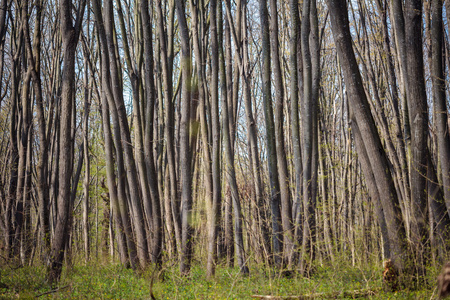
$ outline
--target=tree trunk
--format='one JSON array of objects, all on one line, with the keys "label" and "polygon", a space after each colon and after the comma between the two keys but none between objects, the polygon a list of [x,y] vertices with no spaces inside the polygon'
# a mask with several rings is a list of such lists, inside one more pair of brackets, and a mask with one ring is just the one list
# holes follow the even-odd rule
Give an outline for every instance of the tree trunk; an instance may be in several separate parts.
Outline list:
[{"label": "tree trunk", "polygon": [[359,130],[363,139],[363,144],[357,143],[357,152],[366,151],[369,158],[370,165],[363,169],[366,178],[373,174],[375,178],[380,199],[384,199],[382,206],[387,224],[391,254],[392,259],[399,269],[403,270],[406,247],[406,239],[402,216],[399,206],[398,200],[386,156],[371,113],[367,108],[369,107],[363,86],[361,77],[352,47],[352,41],[349,27],[348,16],[346,1],[340,0],[328,0],[328,6],[330,11],[333,34],[342,68],[349,98],[349,103],[353,111],[351,118],[351,122],[352,128],[358,126],[352,131]]},{"label": "tree trunk", "polygon": [[294,234],[296,242],[300,243],[301,239],[300,235],[303,227],[301,224],[301,209],[302,185],[301,177],[302,171],[302,157],[300,145],[300,132],[299,109],[299,81],[298,62],[300,59],[298,56],[299,49],[298,45],[300,35],[299,31],[300,25],[298,1],[290,0],[291,18],[292,22],[290,42],[290,57],[289,62],[291,78],[290,82],[291,98],[291,113],[290,117],[291,125],[291,133],[293,153],[295,184],[295,192],[293,202],[293,208]]},{"label": "tree trunk", "polygon": [[294,241],[292,223],[292,210],[289,186],[289,178],[284,137],[284,110],[284,91],[282,74],[280,62],[279,43],[278,38],[279,34],[278,25],[277,0],[270,0],[270,7],[271,13],[270,24],[271,48],[275,89],[275,136],[277,159],[278,172],[280,188],[281,208],[281,216],[283,232],[284,250],[284,258],[289,268],[291,268],[294,250]]},{"label": "tree trunk", "polygon": [[432,7],[432,62],[431,67],[433,88],[434,118],[436,126],[437,137],[439,158],[438,170],[441,175],[442,181],[444,196],[448,213],[450,216],[450,138],[448,128],[448,119],[447,106],[445,92],[445,83],[443,53],[443,22],[442,18],[443,8],[443,0],[432,0]]},{"label": "tree trunk", "polygon": [[[92,2],[98,29],[101,49],[103,55],[101,63],[102,73],[102,116],[105,144],[107,171],[108,189],[109,189],[114,212],[116,218],[116,228],[118,228],[118,240],[120,244],[121,233],[126,241],[122,248],[123,252],[119,252],[122,264],[129,263],[135,268],[137,257],[136,245],[132,233],[131,223],[125,189],[125,177],[120,175],[117,179],[117,189],[115,184],[113,149],[115,146],[116,154],[117,174],[124,174],[123,157],[122,146],[120,140],[120,131],[117,111],[115,107],[111,85],[110,71],[110,61],[108,49],[106,33],[100,8],[100,3],[96,0]],[[112,117],[113,135],[111,133],[109,113],[111,112]],[[112,136],[114,139],[114,147],[112,144]],[[125,252],[128,248],[129,253]]]},{"label": "tree trunk", "polygon": [[270,61],[271,57],[270,48],[269,25],[269,18],[266,0],[260,0],[259,3],[262,40],[262,79],[264,111],[266,131],[266,139],[267,143],[270,190],[271,196],[270,201],[272,216],[272,237],[274,260],[275,265],[281,266],[282,262],[281,256],[283,249],[283,240],[282,225],[280,205],[280,192],[277,165],[277,156],[275,138],[275,129],[273,117],[273,111],[271,95],[271,68]]},{"label": "tree trunk", "polygon": [[185,274],[189,273],[191,265],[192,253],[192,247],[193,229],[190,221],[192,217],[192,185],[191,162],[191,157],[189,141],[190,133],[191,81],[191,55],[189,43],[189,30],[187,25],[185,7],[183,0],[175,0],[178,20],[180,28],[181,48],[181,65],[182,79],[181,102],[180,140],[180,165],[181,187],[181,252],[180,273]]},{"label": "tree trunk", "polygon": [[[133,155],[133,149],[131,143],[131,138],[124,101],[120,74],[117,60],[115,34],[113,9],[111,0],[105,3],[105,27],[106,37],[110,62],[111,80],[112,93],[118,117],[118,125],[120,129],[120,138],[124,154],[125,176],[128,182],[128,189],[131,206],[131,222],[132,220],[136,241],[136,246],[137,254],[141,268],[145,268],[148,262],[148,258],[147,235],[145,231],[144,220],[144,214],[142,208],[142,199],[139,192],[138,185],[136,165]],[[110,104],[111,108],[115,107]]]},{"label": "tree trunk", "polygon": [[146,104],[146,111],[144,148],[147,172],[148,184],[150,189],[152,216],[151,220],[147,220],[152,227],[151,238],[150,257],[153,263],[160,267],[162,260],[162,219],[160,201],[160,197],[157,184],[158,180],[155,168],[155,163],[153,154],[154,142],[153,129],[154,117],[155,95],[155,89],[153,79],[154,75],[153,68],[153,56],[152,35],[151,30],[152,26],[149,14],[148,0],[141,0],[141,14],[143,26],[144,40],[144,48],[145,66],[144,75],[147,99]]},{"label": "tree trunk", "polygon": [[220,165],[221,161],[220,156],[220,137],[219,96],[218,92],[219,56],[218,33],[217,27],[218,25],[217,18],[217,1],[213,0],[210,3],[210,16],[211,60],[211,81],[210,85],[211,97],[210,101],[211,109],[211,116],[212,130],[211,134],[212,138],[212,200],[210,204],[210,217],[209,226],[208,249],[207,276],[210,277],[214,275],[215,270],[215,266],[217,263],[217,235],[220,222],[221,192],[221,178],[220,174],[221,170]]},{"label": "tree trunk", "polygon": [[60,145],[59,166],[59,191],[57,199],[57,215],[55,231],[51,248],[50,265],[48,271],[48,280],[53,284],[59,281],[65,252],[65,247],[67,235],[67,229],[71,227],[68,221],[70,218],[70,181],[72,173],[73,160],[72,133],[72,120],[75,92],[75,55],[86,2],[82,1],[79,7],[80,9],[77,13],[77,17],[74,25],[72,22],[72,4],[70,0],[62,0],[60,4],[61,32],[64,55],[64,63],[62,73],[61,102],[60,135],[59,141]]},{"label": "tree trunk", "polygon": [[232,139],[230,130],[229,117],[229,113],[230,101],[233,101],[227,97],[227,88],[226,73],[225,58],[223,46],[223,26],[222,10],[220,6],[217,14],[218,24],[218,48],[220,59],[220,74],[222,106],[222,121],[223,139],[224,155],[225,159],[224,164],[225,173],[227,176],[227,183],[230,189],[233,206],[234,228],[234,237],[237,262],[240,270],[243,274],[247,274],[249,270],[247,266],[246,256],[244,246],[243,231],[243,227],[242,223],[243,219],[238,187],[236,177],[234,155],[233,147],[231,143]]},{"label": "tree trunk", "polygon": [[414,0],[406,2],[405,15],[405,25],[406,49],[408,80],[408,103],[409,119],[411,123],[411,167],[410,171],[412,215],[413,219],[411,223],[411,239],[414,255],[415,266],[419,282],[423,280],[425,269],[426,254],[425,244],[428,239],[427,224],[427,186],[426,182],[427,166],[427,153],[428,112],[424,74],[422,43],[422,34],[420,34],[422,27],[422,1],[418,0]]},{"label": "tree trunk", "polygon": [[[175,235],[176,245],[181,246],[181,239],[179,213],[179,204],[177,184],[177,177],[175,165],[174,132],[174,113],[172,79],[172,73],[169,60],[171,60],[171,52],[167,43],[173,40],[173,36],[169,30],[172,26],[168,24],[168,33],[165,32],[163,14],[160,0],[158,0],[156,4],[158,23],[157,27],[160,44],[160,49],[162,72],[164,91],[165,115],[165,123],[164,132],[166,147],[166,153],[168,162],[167,166],[168,170],[168,181],[165,182],[165,188],[169,189],[171,199],[170,204],[171,214],[165,217],[172,220],[167,224],[173,224],[173,228]],[[171,226],[168,232],[171,232],[172,228]]]}]

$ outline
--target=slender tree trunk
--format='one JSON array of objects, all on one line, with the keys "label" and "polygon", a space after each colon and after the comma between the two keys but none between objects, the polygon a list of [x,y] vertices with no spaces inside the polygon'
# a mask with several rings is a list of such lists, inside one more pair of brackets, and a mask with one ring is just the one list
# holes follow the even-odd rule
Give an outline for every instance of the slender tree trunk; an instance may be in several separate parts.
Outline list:
[{"label": "slender tree trunk", "polygon": [[158,32],[161,50],[161,59],[165,104],[165,120],[166,124],[164,133],[165,137],[169,175],[169,182],[166,182],[166,188],[170,188],[171,206],[172,216],[165,216],[173,219],[173,224],[177,248],[178,250],[181,245],[181,229],[179,209],[179,205],[180,203],[178,194],[177,181],[174,141],[174,130],[175,126],[174,117],[174,112],[172,80],[172,72],[171,63],[173,50],[171,50],[171,42],[173,38],[170,28],[172,23],[169,22],[167,35],[164,28],[163,16],[161,4],[161,0],[157,0],[156,7],[158,18]]},{"label": "slender tree trunk", "polygon": [[50,265],[48,271],[48,280],[53,284],[59,281],[61,273],[65,250],[67,231],[71,226],[68,221],[70,218],[70,181],[72,173],[73,160],[72,133],[72,120],[75,91],[75,55],[86,2],[81,1],[75,24],[72,23],[72,4],[70,0],[62,0],[60,4],[61,31],[64,55],[64,62],[62,76],[61,104],[60,135],[59,141],[60,145],[59,164],[59,191],[57,199],[57,215],[55,231],[52,241],[50,261]]},{"label": "slender tree trunk", "polygon": [[219,68],[219,54],[217,22],[217,1],[213,0],[210,3],[210,21],[211,55],[211,84],[210,82],[211,97],[210,101],[211,107],[211,116],[212,130],[211,134],[212,138],[212,197],[210,205],[210,217],[209,226],[208,249],[207,276],[210,277],[214,275],[215,269],[215,265],[217,262],[217,235],[220,222],[221,190],[220,161],[221,163],[220,154],[220,128],[219,105],[218,80]]},{"label": "slender tree trunk", "polygon": [[290,42],[290,57],[289,62],[291,78],[290,84],[291,96],[291,132],[293,152],[294,169],[295,179],[295,192],[293,202],[294,235],[297,243],[301,241],[300,233],[301,235],[301,217],[302,215],[301,210],[302,184],[301,180],[302,168],[302,157],[300,145],[300,132],[299,109],[299,82],[298,63],[299,59],[298,55],[299,49],[298,45],[300,34],[298,29],[300,28],[298,1],[290,0],[290,13],[292,24]]},{"label": "slender tree trunk", "polygon": [[85,166],[85,171],[83,185],[84,192],[83,213],[83,233],[85,253],[85,258],[86,264],[90,259],[90,238],[89,215],[90,211],[89,206],[90,196],[89,192],[90,178],[90,167],[89,144],[89,127],[90,97],[88,87],[89,86],[88,79],[88,68],[85,72],[85,87],[86,85],[85,95],[83,129],[83,147]]},{"label": "slender tree trunk", "polygon": [[260,0],[259,2],[262,42],[262,77],[263,95],[264,109],[268,158],[269,178],[270,184],[272,220],[272,237],[274,261],[277,266],[281,266],[282,261],[281,256],[283,249],[283,238],[281,218],[280,201],[280,192],[277,165],[277,155],[275,141],[275,128],[273,118],[273,112],[271,96],[271,68],[270,63],[271,59],[269,29],[269,18],[266,0]]},{"label": "slender tree trunk", "polygon": [[[409,118],[411,122],[411,168],[410,172],[411,184],[411,190],[412,212],[413,219],[411,225],[411,240],[415,257],[414,257],[417,276],[421,277],[425,275],[426,245],[426,240],[428,239],[427,226],[427,186],[426,182],[427,166],[427,154],[428,110],[426,93],[425,88],[422,43],[422,36],[420,33],[422,29],[422,1],[415,0],[406,2],[405,13],[406,50],[408,78],[408,102]],[[419,279],[419,282],[425,278]]]},{"label": "slender tree trunk", "polygon": [[122,87],[120,73],[118,67],[117,52],[117,47],[114,35],[114,24],[113,9],[111,1],[105,2],[105,29],[109,55],[111,76],[111,83],[113,98],[117,112],[120,131],[120,136],[123,152],[124,150],[124,162],[126,174],[126,178],[128,182],[128,189],[131,206],[131,218],[136,240],[136,248],[140,266],[143,268],[148,264],[147,235],[145,231],[144,220],[144,214],[142,208],[142,203],[138,187],[137,172],[131,142],[131,138],[122,91]]},{"label": "slender tree trunk", "polygon": [[[302,119],[303,145],[302,150],[303,174],[303,205],[304,223],[302,243],[302,249],[300,259],[300,268],[302,273],[307,272],[307,261],[313,260],[313,253],[312,248],[314,244],[315,230],[315,196],[313,190],[316,185],[313,174],[316,171],[317,159],[316,155],[313,163],[313,155],[315,140],[314,133],[316,113],[313,111],[316,107],[315,101],[318,99],[313,98],[313,88],[312,75],[313,73],[312,58],[310,46],[310,36],[313,29],[311,27],[312,12],[313,0],[308,0],[303,2],[301,33],[301,41],[303,65],[303,92]],[[314,62],[317,64],[317,57]],[[315,96],[319,95],[316,91]],[[316,82],[316,89],[318,87]],[[318,38],[316,33],[316,39]]]},{"label": "slender tree trunk", "polygon": [[278,24],[277,0],[270,0],[270,7],[271,13],[270,24],[271,48],[275,89],[275,136],[277,159],[278,172],[280,187],[281,211],[281,216],[283,232],[284,250],[284,258],[289,266],[291,267],[294,249],[294,243],[292,223],[292,213],[291,200],[289,186],[289,178],[284,138],[284,110],[284,90],[280,59],[278,35],[279,35]]},{"label": "slender tree trunk", "polygon": [[[33,48],[32,48],[29,31],[28,16],[24,19],[24,24],[23,28],[28,61],[31,72],[33,85],[33,89],[36,101],[36,108],[38,121],[39,147],[39,158],[37,166],[38,174],[37,192],[38,194],[38,211],[41,228],[40,233],[43,240],[44,253],[43,257],[47,257],[50,250],[49,213],[48,201],[49,197],[48,176],[48,159],[49,143],[47,137],[46,124],[44,112],[40,71],[41,57],[40,59],[41,45],[41,19],[42,5],[39,0],[34,3],[36,10],[36,14],[34,27]],[[23,9],[28,9],[25,3]]]},{"label": "slender tree trunk", "polygon": [[[112,204],[113,204],[114,215],[122,221],[116,220],[116,225],[119,229],[118,240],[120,243],[120,238],[119,234],[123,234],[126,246],[122,246],[123,253],[119,253],[121,256],[121,262],[125,264],[128,260],[132,267],[135,268],[137,260],[137,254],[136,245],[132,233],[132,229],[125,189],[125,177],[120,175],[117,179],[117,189],[115,183],[113,152],[113,148],[111,135],[114,139],[116,154],[117,174],[124,174],[123,157],[122,145],[120,141],[120,130],[119,126],[118,115],[113,97],[110,74],[110,61],[108,49],[106,33],[100,8],[100,4],[97,0],[93,0],[93,6],[94,14],[97,21],[101,50],[103,55],[101,60],[102,76],[102,115],[105,143],[105,149],[107,157],[107,170],[108,188],[110,192]],[[109,114],[111,112],[112,117],[113,135],[111,133]],[[115,199],[117,190],[117,202]],[[126,252],[127,248],[129,252]]]},{"label": "slender tree trunk", "polygon": [[433,88],[434,118],[436,126],[438,147],[439,159],[438,170],[441,174],[444,196],[447,209],[450,216],[450,138],[448,128],[448,119],[447,106],[445,92],[445,88],[443,52],[443,23],[442,19],[443,7],[443,0],[432,0],[432,7],[432,63],[431,67]]},{"label": "slender tree trunk", "polygon": [[247,266],[246,255],[244,247],[243,231],[243,227],[242,223],[243,219],[241,206],[238,188],[234,163],[234,151],[231,143],[232,141],[229,122],[229,115],[230,113],[228,109],[230,105],[229,101],[233,99],[228,99],[227,94],[226,68],[225,63],[225,55],[223,47],[223,26],[222,9],[219,7],[217,15],[218,23],[218,50],[220,58],[220,74],[222,106],[222,124],[223,136],[224,158],[225,156],[224,167],[227,178],[227,182],[229,186],[233,205],[234,229],[234,237],[237,262],[241,272],[244,274],[250,273]]},{"label": "slender tree trunk", "polygon": [[162,233],[162,219],[160,201],[160,197],[157,185],[158,181],[153,153],[154,143],[153,144],[154,137],[153,130],[155,98],[155,89],[153,79],[154,75],[153,66],[153,56],[152,35],[151,30],[152,26],[149,14],[148,0],[141,0],[141,13],[143,26],[144,44],[145,69],[144,73],[146,92],[146,113],[144,149],[145,155],[148,182],[150,189],[152,215],[152,219],[148,221],[152,223],[150,258],[152,262],[160,266],[162,262]]},{"label": "slender tree trunk", "polygon": [[181,252],[180,273],[185,274],[189,273],[191,265],[192,253],[192,247],[193,229],[190,222],[192,215],[192,185],[191,162],[191,157],[189,141],[190,133],[190,126],[191,88],[191,55],[189,43],[189,31],[186,19],[185,5],[183,0],[175,0],[178,20],[180,28],[181,48],[181,65],[182,79],[181,102],[180,142],[181,198]]}]

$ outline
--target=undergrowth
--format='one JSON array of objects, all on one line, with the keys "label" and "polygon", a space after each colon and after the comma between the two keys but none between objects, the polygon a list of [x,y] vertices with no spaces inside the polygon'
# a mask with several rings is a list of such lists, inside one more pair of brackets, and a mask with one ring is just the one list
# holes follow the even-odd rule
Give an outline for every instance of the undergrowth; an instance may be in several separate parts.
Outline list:
[{"label": "undergrowth", "polygon": [[[207,280],[204,265],[194,265],[189,276],[180,276],[177,268],[168,268],[158,273],[150,269],[139,273],[116,264],[92,263],[88,265],[78,264],[70,268],[64,269],[60,283],[57,288],[50,287],[45,278],[45,268],[41,266],[14,268],[0,266],[0,299],[29,299],[37,297],[41,299],[150,299],[151,289],[156,299],[252,299],[252,295],[296,296],[305,295],[339,295],[332,297],[343,298],[341,293],[346,292],[370,290],[376,295],[365,298],[376,299],[437,299],[434,286],[436,271],[431,269],[428,273],[430,278],[430,285],[418,291],[409,291],[405,290],[394,293],[386,293],[382,287],[381,268],[368,266],[361,268],[356,268],[349,266],[326,266],[317,267],[313,275],[309,278],[297,275],[285,277],[278,271],[267,269],[250,268],[250,276],[242,276],[237,269],[218,267],[213,280]],[[325,298],[325,296],[319,296],[315,299]]]}]

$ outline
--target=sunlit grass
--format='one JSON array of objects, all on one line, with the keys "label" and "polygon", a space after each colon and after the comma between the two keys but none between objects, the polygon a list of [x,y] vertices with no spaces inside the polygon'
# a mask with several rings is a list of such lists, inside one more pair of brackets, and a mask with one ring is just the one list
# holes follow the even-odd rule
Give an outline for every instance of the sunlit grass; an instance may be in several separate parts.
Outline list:
[{"label": "sunlit grass", "polygon": [[213,281],[206,279],[205,267],[201,265],[194,265],[189,276],[180,276],[177,267],[165,269],[163,273],[158,274],[150,269],[142,272],[136,272],[116,264],[110,264],[90,263],[89,265],[77,265],[71,268],[64,269],[61,281],[58,290],[52,289],[45,280],[45,268],[37,266],[14,269],[9,267],[0,267],[0,299],[31,299],[39,295],[39,299],[150,299],[151,282],[153,277],[153,293],[157,299],[252,299],[252,295],[262,295],[293,296],[317,294],[322,293],[326,295],[361,290],[373,290],[376,294],[370,299],[437,299],[432,284],[420,291],[402,291],[394,293],[385,293],[382,288],[381,269],[368,267],[364,268],[353,268],[349,266],[326,266],[318,267],[311,278],[295,275],[289,278],[282,277],[279,272],[269,269],[264,270],[251,267],[249,276],[242,276],[237,269],[218,267]]}]

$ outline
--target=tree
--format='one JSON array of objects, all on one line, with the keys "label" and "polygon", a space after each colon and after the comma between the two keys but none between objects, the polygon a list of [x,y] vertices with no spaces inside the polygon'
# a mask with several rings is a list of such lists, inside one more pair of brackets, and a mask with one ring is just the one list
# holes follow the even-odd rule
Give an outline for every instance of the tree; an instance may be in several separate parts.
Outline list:
[{"label": "tree", "polygon": [[[216,254],[217,250],[216,242],[220,221],[221,191],[221,186],[220,165],[221,161],[220,156],[220,127],[219,104],[219,92],[218,88],[219,78],[219,49],[218,40],[217,1],[214,0],[210,2],[210,23],[211,57],[211,100],[210,98],[211,108],[212,150],[211,154],[212,162],[212,201],[210,204],[209,239],[208,246],[208,259],[207,268],[208,276],[212,276],[215,271],[215,265],[217,262],[217,258]],[[203,104],[203,109],[206,110],[206,105]],[[205,151],[210,152],[206,148]],[[202,85],[201,89],[205,88]]]},{"label": "tree", "polygon": [[432,3],[432,26],[431,30],[432,40],[432,63],[431,67],[433,87],[434,119],[436,124],[439,160],[440,172],[442,179],[443,190],[448,213],[450,214],[450,176],[447,174],[450,174],[450,137],[448,131],[448,121],[447,105],[445,95],[445,88],[443,64],[443,23],[442,19],[443,7],[443,1],[433,0]]},{"label": "tree", "polygon": [[424,265],[426,241],[428,236],[426,228],[427,224],[427,186],[426,182],[427,164],[427,157],[428,153],[427,144],[428,114],[427,99],[425,89],[422,43],[422,35],[420,34],[422,26],[422,1],[410,1],[406,3],[405,12],[405,31],[406,47],[408,91],[408,108],[411,131],[411,162],[410,173],[412,210],[413,220],[411,224],[411,239],[419,276],[424,276],[425,269]]},{"label": "tree", "polygon": [[402,217],[395,189],[388,165],[388,162],[377,131],[375,125],[371,112],[367,108],[369,107],[363,86],[361,77],[353,50],[351,36],[349,28],[348,15],[346,1],[338,0],[328,0],[328,5],[330,12],[333,35],[336,45],[344,76],[346,89],[348,91],[349,103],[352,109],[351,116],[351,123],[353,134],[361,134],[362,139],[356,139],[356,146],[358,152],[362,153],[366,152],[368,160],[361,160],[366,179],[370,177],[372,173],[375,175],[376,185],[379,195],[373,195],[373,199],[380,199],[388,229],[390,250],[390,254],[397,267],[401,270],[404,265],[404,258],[407,249],[405,231]]},{"label": "tree", "polygon": [[270,3],[271,16],[270,21],[270,41],[272,57],[273,67],[275,94],[276,99],[275,102],[275,142],[278,171],[278,175],[280,188],[281,214],[282,227],[283,231],[284,253],[284,258],[290,266],[292,263],[294,248],[294,241],[292,223],[291,201],[289,187],[289,181],[287,161],[284,153],[286,153],[285,147],[283,127],[284,119],[284,91],[282,74],[280,62],[279,44],[278,37],[279,33],[278,26],[277,0],[271,0]]},{"label": "tree", "polygon": [[266,138],[268,153],[269,183],[270,181],[270,202],[272,217],[272,238],[274,257],[274,262],[277,266],[281,266],[282,261],[281,256],[283,248],[283,238],[281,225],[280,192],[277,165],[277,156],[275,138],[275,129],[273,117],[273,110],[271,96],[271,63],[269,24],[269,19],[267,5],[266,1],[260,0],[259,4],[261,28],[262,42],[262,54],[263,58],[262,67],[262,77],[264,110],[266,131]]},{"label": "tree", "polygon": [[57,201],[57,207],[58,211],[54,236],[52,240],[50,262],[48,273],[48,278],[51,283],[56,283],[60,278],[64,256],[67,235],[66,232],[70,225],[68,221],[70,212],[70,180],[72,175],[73,153],[73,146],[71,142],[72,118],[74,102],[75,82],[75,54],[80,34],[86,1],[80,2],[75,19],[75,25],[72,21],[72,4],[70,0],[61,0],[60,7],[61,33],[63,45],[64,57],[64,61],[61,94],[61,115],[60,136],[59,141],[60,145],[59,168],[59,191]]},{"label": "tree", "polygon": [[189,43],[189,32],[186,19],[185,10],[185,2],[182,0],[175,0],[178,20],[180,28],[181,48],[181,64],[182,80],[181,103],[180,140],[180,149],[181,187],[181,252],[180,273],[184,274],[189,273],[192,256],[192,228],[190,222],[192,215],[192,184],[190,144],[189,145],[190,127],[190,118],[191,96],[190,92],[191,82],[191,55]]}]

